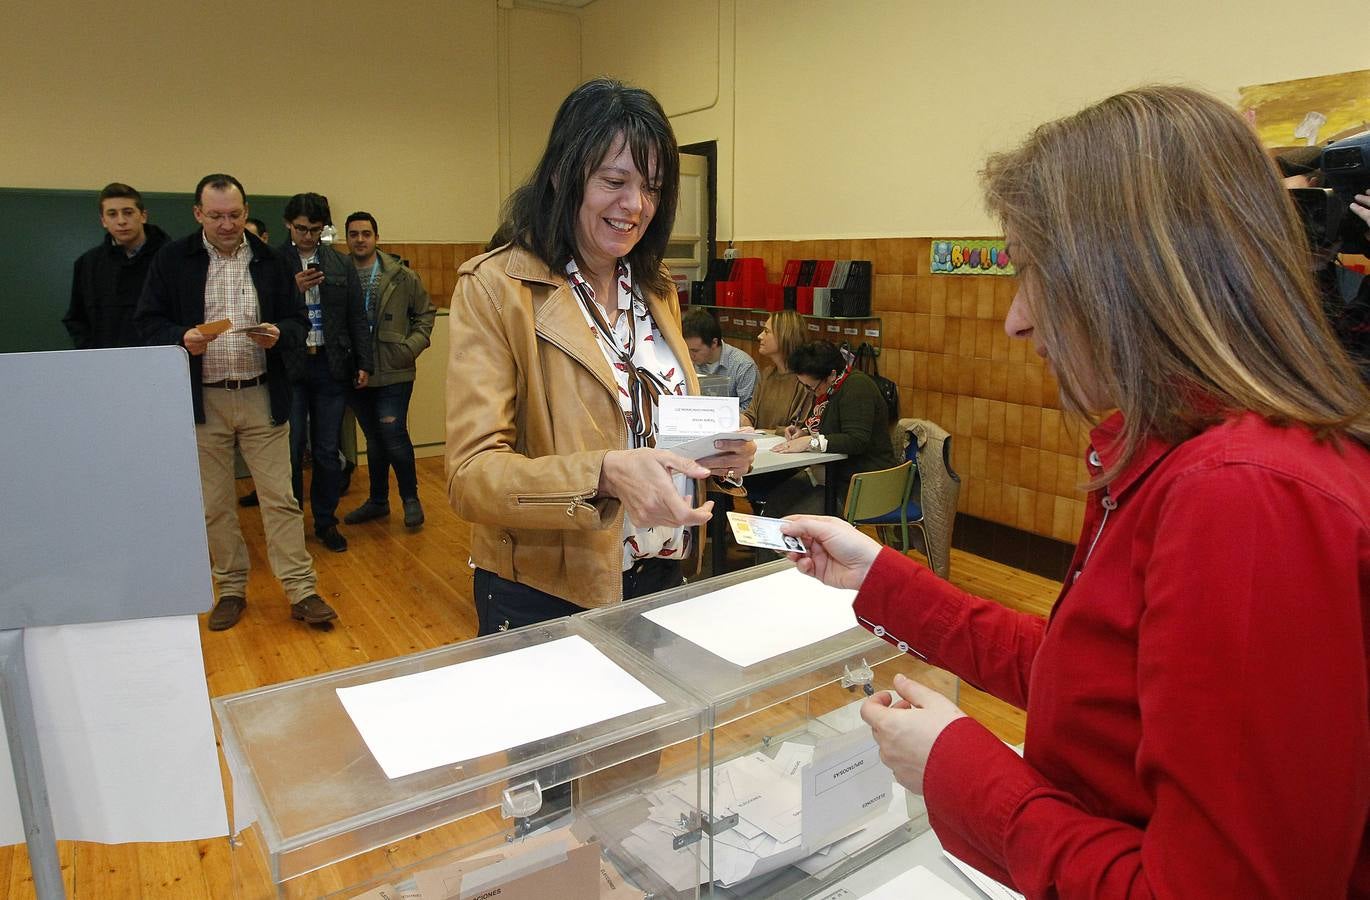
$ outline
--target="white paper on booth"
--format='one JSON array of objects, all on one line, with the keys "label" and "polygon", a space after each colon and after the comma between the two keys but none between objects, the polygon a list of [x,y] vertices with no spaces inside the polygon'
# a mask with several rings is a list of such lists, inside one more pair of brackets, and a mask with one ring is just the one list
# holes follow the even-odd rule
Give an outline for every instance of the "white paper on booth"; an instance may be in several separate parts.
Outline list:
[{"label": "white paper on booth", "polygon": [[341,702],[383,771],[392,779],[444,765],[470,760],[544,739],[664,703],[662,699],[579,635],[428,671],[336,690]]},{"label": "white paper on booth", "polygon": [[780,572],[649,611],[642,615],[661,627],[740,667],[747,667],[841,633],[857,625],[851,606],[857,592],[832,588],[791,568]]},{"label": "white paper on booth", "polygon": [[[199,840],[229,833],[196,617],[192,615],[26,629],[25,653],[56,839],[110,843]],[[6,741],[0,740],[0,841],[14,844],[25,840]]]}]

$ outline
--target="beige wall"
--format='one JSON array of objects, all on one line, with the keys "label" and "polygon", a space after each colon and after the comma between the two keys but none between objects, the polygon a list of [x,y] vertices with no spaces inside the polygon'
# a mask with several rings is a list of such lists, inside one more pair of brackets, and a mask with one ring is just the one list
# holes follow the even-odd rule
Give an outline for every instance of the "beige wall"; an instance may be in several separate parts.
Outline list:
[{"label": "beige wall", "polygon": [[543,153],[552,121],[561,102],[581,80],[581,53],[580,20],[570,12],[528,8],[500,9],[501,65],[501,120],[504,124],[500,180],[500,200],[526,180]]},{"label": "beige wall", "polygon": [[312,189],[329,195],[335,209],[369,208],[383,221],[387,240],[486,240],[493,229],[499,200],[495,8],[494,0],[416,0],[395,8],[359,0],[335,0],[323,6],[248,0],[225,7],[163,0],[124,4],[57,2],[7,4],[0,36],[0,124],[0,180],[6,186],[95,189],[117,179],[151,191],[188,191],[207,171],[226,170],[241,178],[250,193],[285,194]]},{"label": "beige wall", "polygon": [[678,142],[683,145],[716,140],[719,170],[717,235],[724,239],[733,234],[732,184],[734,143],[733,128],[734,0],[653,0],[649,4],[630,0],[597,0],[580,11],[582,22],[582,77],[586,79],[597,76],[617,77],[654,92],[670,117]]},{"label": "beige wall", "polygon": [[[1034,3],[988,0],[972,8],[907,0],[672,0],[642,5],[629,0],[597,0],[584,9],[583,72],[614,74],[656,90],[704,95],[717,82],[720,100],[707,110],[674,118],[681,141],[720,140],[719,235],[740,240],[987,234],[996,230],[980,205],[974,175],[988,152],[1014,145],[1033,125],[1130,86],[1155,81],[1193,84],[1235,101],[1238,86],[1365,68],[1365,50],[1357,41],[1332,39],[1333,28],[1296,24],[1287,3],[1270,0],[1221,5],[1168,0],[1134,4],[1052,0]],[[1365,0],[1330,0],[1316,13],[1319,23],[1364,22]],[[718,71],[700,48],[701,21],[710,21],[718,9]],[[642,27],[644,8],[656,17],[655,27]]]}]

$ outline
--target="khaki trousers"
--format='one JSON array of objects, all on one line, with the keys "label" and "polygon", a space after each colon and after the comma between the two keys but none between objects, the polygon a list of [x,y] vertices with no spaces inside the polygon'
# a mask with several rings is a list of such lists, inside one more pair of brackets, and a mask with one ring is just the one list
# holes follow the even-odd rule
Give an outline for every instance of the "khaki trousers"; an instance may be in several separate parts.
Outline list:
[{"label": "khaki trousers", "polygon": [[268,387],[261,385],[240,390],[206,387],[202,389],[206,422],[195,426],[206,524],[213,576],[219,596],[246,596],[249,565],[248,551],[240,529],[234,478],[234,452],[235,440],[249,469],[258,493],[270,565],[292,604],[316,592],[316,579],[311,558],[305,546],[304,518],[292,491],[288,425],[273,425],[270,420]]}]

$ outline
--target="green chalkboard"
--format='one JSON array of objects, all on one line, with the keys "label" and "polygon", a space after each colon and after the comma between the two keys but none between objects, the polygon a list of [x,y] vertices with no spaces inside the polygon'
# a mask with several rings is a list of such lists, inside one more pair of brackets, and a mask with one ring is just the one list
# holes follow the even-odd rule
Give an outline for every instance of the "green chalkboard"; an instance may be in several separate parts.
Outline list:
[{"label": "green chalkboard", "polygon": [[[98,191],[84,191],[0,188],[0,352],[36,351],[69,349],[72,343],[61,320],[68,308],[74,261],[83,253],[100,242],[106,234],[99,224]],[[143,193],[150,223],[156,223],[173,237],[185,236],[198,228],[192,213],[193,197],[191,193]],[[283,239],[282,215],[287,197],[249,195],[250,214],[266,222],[274,245]]]}]

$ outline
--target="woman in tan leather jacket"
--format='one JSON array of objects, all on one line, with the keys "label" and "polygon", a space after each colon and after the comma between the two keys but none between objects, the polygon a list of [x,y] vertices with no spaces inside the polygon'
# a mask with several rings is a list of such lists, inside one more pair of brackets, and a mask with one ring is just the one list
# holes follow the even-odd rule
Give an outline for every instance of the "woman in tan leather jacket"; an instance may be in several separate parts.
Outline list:
[{"label": "woman in tan leather jacket", "polygon": [[735,479],[749,469],[755,445],[728,441],[717,455],[696,462],[653,447],[659,396],[697,393],[697,384],[680,329],[678,303],[662,261],[677,205],[679,158],[672,130],[658,102],[648,93],[602,78],[575,89],[558,110],[546,150],[531,179],[510,198],[500,232],[509,242],[462,265],[450,309],[451,348],[447,393],[447,474],[450,499],[457,514],[471,523],[476,605],[481,634],[542,621],[673,586],[682,582],[681,562],[698,551],[695,527],[709,520],[713,502],[695,506],[698,480],[716,476]]}]

